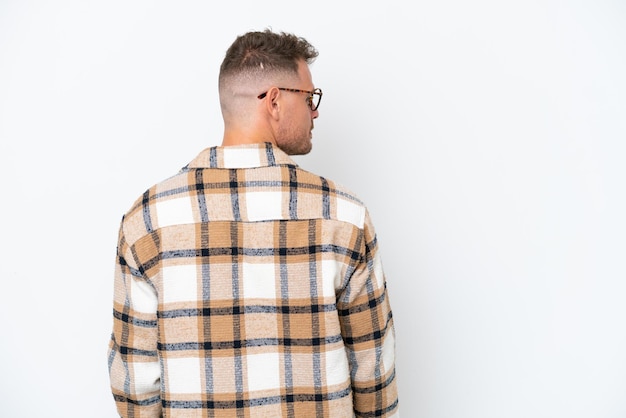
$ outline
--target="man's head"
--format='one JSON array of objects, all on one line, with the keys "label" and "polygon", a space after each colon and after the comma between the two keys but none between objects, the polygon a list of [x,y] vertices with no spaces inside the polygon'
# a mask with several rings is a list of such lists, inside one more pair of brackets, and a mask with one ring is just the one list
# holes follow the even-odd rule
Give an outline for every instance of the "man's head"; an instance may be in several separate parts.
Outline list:
[{"label": "man's head", "polygon": [[305,154],[310,151],[313,121],[319,115],[316,106],[321,98],[321,91],[315,91],[309,67],[318,55],[316,49],[305,39],[286,33],[276,33],[269,30],[261,32],[250,32],[238,37],[228,49],[220,68],[219,81],[220,102],[225,124],[225,144],[260,142],[271,141],[290,155]]}]

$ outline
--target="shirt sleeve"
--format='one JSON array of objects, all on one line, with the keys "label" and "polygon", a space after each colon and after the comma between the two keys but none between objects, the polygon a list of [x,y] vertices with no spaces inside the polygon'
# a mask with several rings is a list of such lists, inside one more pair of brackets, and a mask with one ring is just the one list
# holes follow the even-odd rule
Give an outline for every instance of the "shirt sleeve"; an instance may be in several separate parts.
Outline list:
[{"label": "shirt sleeve", "polygon": [[399,414],[395,367],[395,333],[392,314],[381,259],[378,251],[377,240],[369,214],[367,212],[359,246],[359,256],[349,283],[339,296],[338,303],[342,332],[349,360],[353,394],[354,412],[356,417],[376,417],[397,418]]},{"label": "shirt sleeve", "polygon": [[113,309],[113,330],[108,350],[108,364],[111,388],[118,412],[121,417],[149,418],[161,416],[160,380],[161,373],[157,352],[157,294],[151,283],[142,275],[139,268],[135,265],[131,249],[125,239],[122,224],[120,228],[115,267]]}]

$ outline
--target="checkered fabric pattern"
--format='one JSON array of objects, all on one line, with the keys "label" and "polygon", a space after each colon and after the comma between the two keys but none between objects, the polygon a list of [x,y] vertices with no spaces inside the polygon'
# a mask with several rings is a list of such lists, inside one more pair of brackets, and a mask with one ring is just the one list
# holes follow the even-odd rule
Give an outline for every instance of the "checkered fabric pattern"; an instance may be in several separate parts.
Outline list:
[{"label": "checkered fabric pattern", "polygon": [[113,326],[108,358],[111,387],[121,417],[399,417],[395,372],[395,343],[393,321],[376,236],[366,207],[352,193],[326,179],[299,168],[288,155],[269,143],[230,147],[208,147],[177,174],[147,190],[123,217],[120,228],[115,272]]}]

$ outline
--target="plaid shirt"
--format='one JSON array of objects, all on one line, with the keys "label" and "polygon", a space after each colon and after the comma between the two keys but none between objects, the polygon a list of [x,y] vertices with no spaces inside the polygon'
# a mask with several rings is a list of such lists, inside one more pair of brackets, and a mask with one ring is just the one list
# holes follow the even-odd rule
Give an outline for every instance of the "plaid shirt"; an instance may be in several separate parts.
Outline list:
[{"label": "plaid shirt", "polygon": [[366,207],[349,191],[324,178],[301,169],[282,151],[268,143],[230,147],[212,147],[203,151],[179,173],[147,190],[124,216],[120,226],[115,273],[113,331],[109,347],[108,361],[112,392],[121,417],[398,417],[393,319],[375,233]]}]

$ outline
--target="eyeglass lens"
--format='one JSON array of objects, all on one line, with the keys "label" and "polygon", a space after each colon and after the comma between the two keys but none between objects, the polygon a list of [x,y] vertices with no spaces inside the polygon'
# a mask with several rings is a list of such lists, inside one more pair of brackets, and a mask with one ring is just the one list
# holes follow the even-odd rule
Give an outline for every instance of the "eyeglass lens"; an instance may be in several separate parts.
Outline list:
[{"label": "eyeglass lens", "polygon": [[311,108],[311,110],[315,111],[318,107],[320,103],[321,98],[321,94],[318,92],[314,92],[309,98],[309,105]]}]

